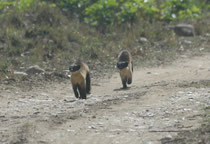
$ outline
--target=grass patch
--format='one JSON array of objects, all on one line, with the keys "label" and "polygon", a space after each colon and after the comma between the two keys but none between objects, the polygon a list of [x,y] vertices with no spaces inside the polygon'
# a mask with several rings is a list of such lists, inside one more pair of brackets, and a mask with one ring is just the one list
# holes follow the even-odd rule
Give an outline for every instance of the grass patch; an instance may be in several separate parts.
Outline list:
[{"label": "grass patch", "polygon": [[[0,35],[0,52],[1,62],[0,66],[6,73],[8,68],[3,63],[10,63],[15,71],[22,71],[35,64],[40,66],[44,69],[51,71],[56,70],[61,71],[68,68],[76,59],[80,59],[91,65],[90,67],[96,69],[101,69],[99,64],[104,66],[102,67],[114,67],[117,60],[117,55],[121,50],[126,49],[130,51],[133,57],[135,66],[150,65],[160,65],[172,61],[181,55],[189,51],[200,52],[200,49],[210,51],[208,37],[203,36],[202,39],[200,36],[185,38],[176,36],[174,32],[168,29],[169,26],[180,22],[197,24],[195,28],[199,29],[199,34],[203,35],[210,30],[209,23],[210,16],[206,13],[205,19],[180,21],[173,22],[169,24],[164,21],[155,21],[153,22],[148,19],[142,20],[142,19],[134,23],[125,23],[118,26],[112,26],[109,31],[104,31],[90,26],[71,14],[69,14],[64,10],[47,2],[42,2],[44,3],[33,4],[33,7],[24,11],[19,11],[18,9],[11,7],[0,14],[0,24],[1,28]],[[190,43],[185,43],[187,39]]]},{"label": "grass patch", "polygon": [[184,82],[179,84],[178,86],[184,88],[194,87],[195,88],[203,88],[210,87],[210,80],[200,80],[202,81],[194,82]]}]

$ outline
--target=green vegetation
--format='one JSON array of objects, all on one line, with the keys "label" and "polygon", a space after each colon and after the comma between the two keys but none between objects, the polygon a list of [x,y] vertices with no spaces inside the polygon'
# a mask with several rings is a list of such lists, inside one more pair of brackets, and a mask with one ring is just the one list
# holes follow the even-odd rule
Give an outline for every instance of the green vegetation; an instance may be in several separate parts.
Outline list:
[{"label": "green vegetation", "polygon": [[16,0],[0,0],[0,25],[1,29],[0,34],[0,73],[4,73],[1,77],[5,78],[5,73],[9,72],[11,66],[16,70],[24,70],[31,65],[37,64],[48,70],[54,69],[59,70],[67,69],[74,59],[78,57],[88,62],[105,64],[114,65],[116,57],[120,50],[125,49],[130,50],[136,61],[141,64],[148,61],[160,64],[166,59],[174,59],[180,54],[201,45],[193,38],[194,46],[181,48],[180,43],[174,32],[167,28],[168,23],[173,24],[180,21],[184,21],[199,25],[204,15],[206,21],[202,21],[202,26],[196,26],[201,34],[210,30],[208,21],[210,4],[208,0],[204,0],[201,2],[194,0],[170,0],[166,1],[144,0]]},{"label": "green vegetation", "polygon": [[29,10],[36,5],[43,5],[43,2],[49,2],[49,5],[53,7],[58,7],[65,11],[69,12],[75,15],[80,18],[80,20],[84,21],[94,26],[101,26],[99,27],[118,25],[126,22],[133,23],[139,20],[145,20],[145,18],[151,20],[170,20],[188,18],[195,18],[201,16],[201,8],[208,8],[210,7],[207,0],[206,1],[198,2],[195,0],[171,0],[165,1],[145,0],[52,0],[21,0],[17,1],[5,0],[1,0],[0,5],[0,10],[5,10],[3,9],[8,8],[15,7],[19,11],[25,11]]},{"label": "green vegetation", "polygon": [[185,88],[192,87],[199,88],[210,87],[210,80],[201,80],[203,81],[189,82],[191,83],[187,82],[184,82],[179,84],[179,87],[184,87]]}]

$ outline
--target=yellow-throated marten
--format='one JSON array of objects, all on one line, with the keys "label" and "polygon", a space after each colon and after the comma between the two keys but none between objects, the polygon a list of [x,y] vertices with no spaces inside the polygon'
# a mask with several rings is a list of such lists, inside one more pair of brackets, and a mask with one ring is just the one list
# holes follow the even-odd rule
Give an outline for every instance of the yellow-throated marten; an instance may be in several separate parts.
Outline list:
[{"label": "yellow-throated marten", "polygon": [[130,52],[126,50],[124,50],[120,52],[118,56],[117,68],[120,70],[120,75],[122,82],[124,90],[125,89],[127,88],[127,84],[131,84],[132,82],[133,65],[132,58]]},{"label": "yellow-throated marten", "polygon": [[[91,84],[90,73],[88,65],[80,61],[77,61],[76,63],[69,67],[71,68],[69,68],[71,75],[71,80],[74,93],[76,98],[82,99],[86,99],[86,94],[90,94],[91,88]],[[78,93],[79,90],[79,95]]]}]

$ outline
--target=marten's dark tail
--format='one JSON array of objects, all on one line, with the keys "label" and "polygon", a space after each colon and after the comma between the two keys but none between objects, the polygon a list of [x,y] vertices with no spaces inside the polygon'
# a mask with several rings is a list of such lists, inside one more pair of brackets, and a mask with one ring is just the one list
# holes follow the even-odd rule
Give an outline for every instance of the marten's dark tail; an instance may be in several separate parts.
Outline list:
[{"label": "marten's dark tail", "polygon": [[89,94],[90,94],[91,90],[91,81],[89,71],[86,76],[86,93]]}]

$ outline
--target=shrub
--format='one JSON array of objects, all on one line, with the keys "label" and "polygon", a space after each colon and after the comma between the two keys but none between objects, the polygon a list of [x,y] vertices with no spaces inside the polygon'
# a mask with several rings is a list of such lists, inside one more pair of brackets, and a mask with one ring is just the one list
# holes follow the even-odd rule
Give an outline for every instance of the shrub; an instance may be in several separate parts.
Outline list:
[{"label": "shrub", "polygon": [[0,0],[0,10],[6,7],[10,6],[14,6],[20,11],[24,11],[28,10],[36,5],[41,5],[45,2],[49,2],[52,7],[58,6],[69,13],[70,13],[77,17],[81,20],[93,26],[102,27],[104,28],[116,25],[119,25],[123,23],[135,23],[136,21],[148,19],[151,21],[160,19],[165,20],[169,20],[169,21],[177,19],[191,18],[195,18],[201,16],[201,8],[209,8],[210,6],[207,0],[200,2],[193,0],[169,0],[165,1],[161,0],[162,1],[148,0],[35,0],[37,1],[31,0],[26,0],[12,1]]},{"label": "shrub", "polygon": [[162,12],[161,18],[167,20],[181,19],[188,18],[194,18],[200,16],[201,12],[200,7],[198,7],[202,5],[197,5],[196,0],[169,0],[162,3],[161,8],[162,9],[161,14]]},{"label": "shrub", "polygon": [[17,2],[10,0],[1,0],[0,3],[0,12],[6,8],[7,8],[15,4]]}]

